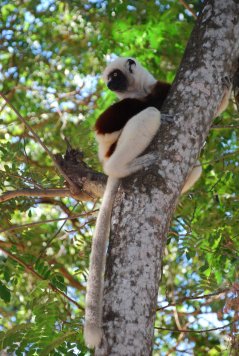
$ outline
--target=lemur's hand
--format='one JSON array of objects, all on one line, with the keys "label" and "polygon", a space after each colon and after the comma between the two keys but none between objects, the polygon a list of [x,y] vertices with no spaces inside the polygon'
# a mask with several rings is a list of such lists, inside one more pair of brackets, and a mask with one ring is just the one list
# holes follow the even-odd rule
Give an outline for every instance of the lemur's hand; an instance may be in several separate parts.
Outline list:
[{"label": "lemur's hand", "polygon": [[232,78],[231,78],[227,76],[223,78],[222,79],[222,83],[225,88],[225,90],[231,90],[232,86]]}]

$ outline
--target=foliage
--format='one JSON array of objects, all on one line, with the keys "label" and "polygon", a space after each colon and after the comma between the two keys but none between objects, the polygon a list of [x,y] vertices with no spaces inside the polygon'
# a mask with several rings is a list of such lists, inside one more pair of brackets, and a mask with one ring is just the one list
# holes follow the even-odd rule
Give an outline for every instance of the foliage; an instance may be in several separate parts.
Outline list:
[{"label": "foliage", "polygon": [[[105,90],[99,77],[106,60],[113,55],[134,56],[157,77],[172,82],[195,20],[190,11],[184,8],[181,1],[171,0],[142,2],[138,1],[113,1],[93,0],[71,1],[40,0],[16,1],[1,0],[0,20],[0,89],[26,119],[53,153],[66,151],[66,137],[73,147],[81,148],[89,165],[99,170],[92,126],[97,116],[114,100],[114,96]],[[154,355],[208,354],[213,356],[229,354],[228,335],[235,340],[239,307],[238,210],[238,116],[231,105],[228,111],[214,122],[201,157],[204,172],[200,181],[192,192],[182,197],[169,233],[165,261],[163,284],[160,290],[159,309],[155,326],[166,330],[156,329]],[[0,259],[0,349],[17,354],[42,355],[89,354],[82,339],[82,321],[86,280],[95,206],[91,203],[76,202],[73,198],[39,198],[18,196],[1,204]],[[0,133],[1,137],[0,156],[0,188],[2,193],[13,190],[63,187],[64,181],[57,173],[50,158],[2,99],[0,103]],[[231,325],[220,330],[203,333],[176,331],[187,329],[199,330],[221,327],[227,324]],[[189,1],[195,14],[200,6],[200,1]],[[194,298],[202,295],[212,295],[199,299]],[[33,222],[37,224],[29,226],[22,226]]]}]

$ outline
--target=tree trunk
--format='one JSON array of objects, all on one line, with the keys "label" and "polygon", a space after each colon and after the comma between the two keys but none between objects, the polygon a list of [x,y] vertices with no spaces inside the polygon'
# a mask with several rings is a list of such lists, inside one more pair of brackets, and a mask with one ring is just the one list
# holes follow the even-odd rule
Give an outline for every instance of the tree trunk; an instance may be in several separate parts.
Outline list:
[{"label": "tree trunk", "polygon": [[212,119],[225,92],[224,77],[231,78],[235,72],[239,55],[239,6],[238,1],[228,0],[208,0],[205,4],[193,31],[175,81],[163,111],[173,115],[174,121],[169,124],[162,124],[159,134],[150,147],[150,151],[159,151],[159,156],[157,164],[149,170],[141,172],[122,181],[121,187],[116,199],[112,220],[112,228],[107,261],[105,281],[103,322],[104,326],[104,338],[100,348],[96,349],[96,355],[115,355],[119,356],[150,355],[152,351],[153,343],[154,324],[158,289],[162,271],[162,262],[165,239],[172,216],[185,178],[195,162],[208,133]]}]

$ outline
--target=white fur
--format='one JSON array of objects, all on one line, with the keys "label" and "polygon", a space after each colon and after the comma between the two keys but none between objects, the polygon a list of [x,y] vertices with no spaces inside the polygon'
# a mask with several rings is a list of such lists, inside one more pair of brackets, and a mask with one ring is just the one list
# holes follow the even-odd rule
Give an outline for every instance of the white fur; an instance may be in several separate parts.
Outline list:
[{"label": "white fur", "polygon": [[[108,79],[108,75],[115,69],[119,69],[124,73],[127,78],[129,82],[129,86],[126,91],[122,92],[115,92],[119,99],[121,100],[125,98],[140,98],[144,97],[151,92],[152,86],[158,81],[144,68],[133,58],[125,58],[119,57],[108,65],[105,70],[103,74],[103,80],[107,85]],[[136,62],[136,66],[131,67],[132,73],[129,70],[129,66],[127,60],[131,59]]]},{"label": "white fur", "polygon": [[231,94],[232,90],[232,86],[227,90],[226,90],[225,94],[224,94],[221,102],[216,112],[215,117],[219,116],[223,111],[225,111],[229,103],[229,101]]},{"label": "white fur", "polygon": [[84,328],[84,337],[86,345],[90,348],[93,348],[99,345],[102,338],[103,334],[101,326],[100,327],[95,325],[96,324],[88,324],[86,321]]},{"label": "white fur", "polygon": [[188,177],[186,180],[186,181],[181,192],[181,194],[183,194],[189,190],[196,182],[200,177],[202,172],[202,166],[201,166],[199,161],[197,161],[196,166],[193,168]]},{"label": "white fur", "polygon": [[117,141],[119,137],[122,130],[120,130],[112,133],[106,134],[96,134],[96,139],[98,143],[98,156],[101,163],[104,164],[104,162],[106,158],[106,154],[109,150],[112,144]]},{"label": "white fur", "polygon": [[114,178],[109,177],[107,183],[100,210],[97,219],[92,245],[90,260],[89,278],[88,279],[85,308],[85,317],[84,336],[86,344],[91,348],[98,346],[102,337],[102,309],[103,287],[103,277],[105,265],[105,259],[107,244],[110,228],[111,213],[115,196],[119,185],[119,180]]}]

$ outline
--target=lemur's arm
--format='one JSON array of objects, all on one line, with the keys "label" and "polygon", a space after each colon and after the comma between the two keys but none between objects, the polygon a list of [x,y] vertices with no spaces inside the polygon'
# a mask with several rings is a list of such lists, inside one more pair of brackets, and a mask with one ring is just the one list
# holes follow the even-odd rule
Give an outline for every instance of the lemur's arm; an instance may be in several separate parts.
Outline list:
[{"label": "lemur's arm", "polygon": [[151,107],[153,107],[160,110],[166,98],[171,87],[171,84],[159,81],[156,81],[152,86],[152,92],[139,99],[135,98],[126,98],[112,105],[101,114],[97,120],[95,125],[95,129],[98,134],[103,134],[110,133],[121,130],[130,119],[145,109]]},{"label": "lemur's arm", "polygon": [[224,80],[224,85],[225,89],[224,94],[221,101],[219,106],[218,107],[215,115],[213,116],[217,117],[218,116],[226,110],[229,103],[230,98],[232,90],[232,84],[229,78],[227,76]]},{"label": "lemur's arm", "polygon": [[[181,194],[182,194],[188,191],[197,181],[199,179],[202,172],[202,167],[199,161],[197,161],[195,166],[193,167],[186,180],[182,189]],[[219,116],[223,111],[225,111],[229,103],[229,101],[231,94],[232,89],[232,85],[229,79],[227,77],[224,81],[225,91],[221,101],[218,107],[214,116],[215,117]]]},{"label": "lemur's arm", "polygon": [[103,112],[96,121],[95,128],[97,134],[106,134],[115,132],[121,130],[125,125],[128,121],[130,119],[144,109],[146,106],[144,102],[140,100],[133,98],[126,98],[112,105]]}]

